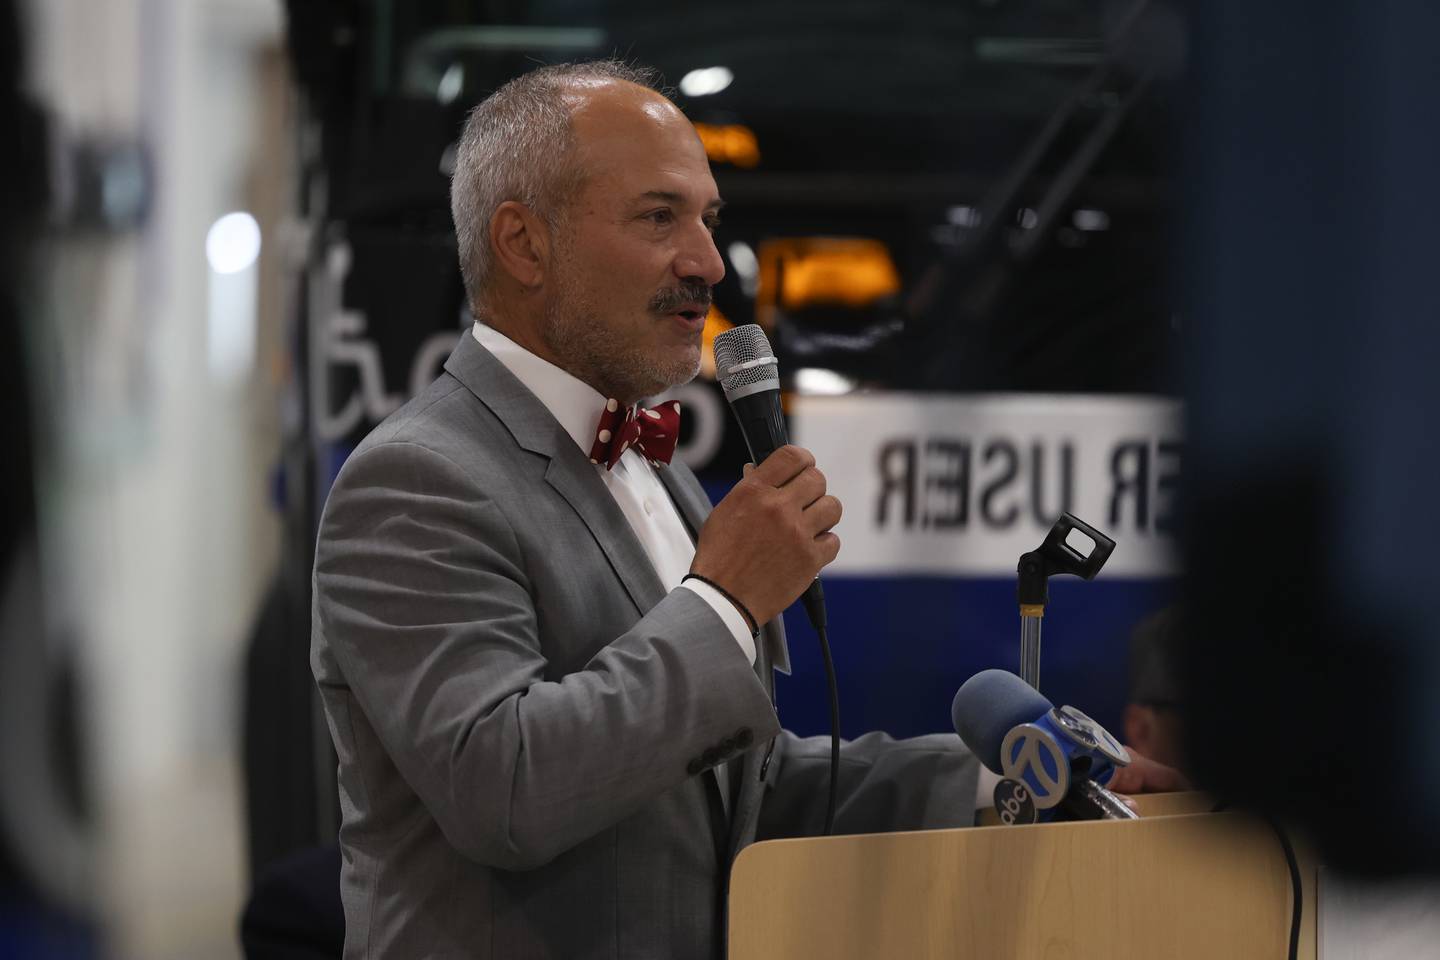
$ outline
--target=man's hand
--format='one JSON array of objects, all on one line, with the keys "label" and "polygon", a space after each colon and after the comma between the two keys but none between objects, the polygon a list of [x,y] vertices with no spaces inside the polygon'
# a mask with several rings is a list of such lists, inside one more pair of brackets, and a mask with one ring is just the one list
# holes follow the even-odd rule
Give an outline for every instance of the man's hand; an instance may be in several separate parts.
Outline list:
[{"label": "man's hand", "polygon": [[1131,765],[1117,768],[1111,780],[1106,786],[1111,791],[1122,794],[1180,791],[1189,790],[1193,787],[1181,772],[1147,758],[1135,751],[1133,747],[1126,747],[1132,758]]},{"label": "man's hand", "polygon": [[757,467],[747,470],[738,484],[717,504],[699,533],[696,555],[690,571],[714,581],[744,604],[761,625],[793,603],[823,568],[837,557],[841,541],[830,529],[841,519],[842,507],[837,498],[826,494],[826,481],[810,452],[790,444],[777,450]]}]

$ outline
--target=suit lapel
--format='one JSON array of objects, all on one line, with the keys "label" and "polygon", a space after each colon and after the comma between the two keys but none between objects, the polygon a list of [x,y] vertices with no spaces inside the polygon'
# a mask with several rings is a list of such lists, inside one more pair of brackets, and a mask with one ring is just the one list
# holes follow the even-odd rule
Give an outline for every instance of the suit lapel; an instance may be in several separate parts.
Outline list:
[{"label": "suit lapel", "polygon": [[662,586],[644,549],[595,468],[542,403],[471,335],[463,335],[444,367],[500,419],[520,447],[549,459],[544,479],[578,514],[608,559],[616,575],[641,614],[648,612],[665,594]]},{"label": "suit lapel", "polygon": [[676,506],[693,539],[698,541],[698,534],[711,508],[699,484],[687,467],[678,463],[657,467],[656,472]]},{"label": "suit lapel", "polygon": [[623,513],[589,461],[566,435],[573,456],[561,454],[552,459],[546,473],[546,480],[572,507],[583,520],[605,553],[613,568],[642,615],[647,612],[663,598],[665,591],[649,558]]}]

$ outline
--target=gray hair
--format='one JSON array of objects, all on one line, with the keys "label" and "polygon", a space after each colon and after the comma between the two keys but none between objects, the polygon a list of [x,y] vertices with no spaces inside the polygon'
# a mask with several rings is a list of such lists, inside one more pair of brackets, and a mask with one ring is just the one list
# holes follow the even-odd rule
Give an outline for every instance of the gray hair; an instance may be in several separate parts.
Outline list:
[{"label": "gray hair", "polygon": [[451,209],[457,237],[459,261],[469,305],[478,315],[494,267],[488,228],[496,210],[503,202],[516,201],[525,205],[553,229],[562,223],[566,208],[583,181],[583,172],[575,161],[571,109],[564,96],[577,86],[607,80],[627,81],[659,92],[659,74],[653,70],[612,59],[544,66],[510,80],[470,111],[457,147],[450,192]]}]

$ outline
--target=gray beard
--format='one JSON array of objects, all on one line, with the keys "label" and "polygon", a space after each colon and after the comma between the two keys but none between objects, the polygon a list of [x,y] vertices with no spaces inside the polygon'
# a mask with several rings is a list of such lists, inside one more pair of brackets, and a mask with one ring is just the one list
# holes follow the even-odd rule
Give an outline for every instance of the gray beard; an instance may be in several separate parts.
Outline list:
[{"label": "gray beard", "polygon": [[596,335],[599,325],[591,305],[581,297],[573,296],[567,286],[561,286],[547,307],[544,319],[543,334],[547,344],[566,370],[610,398],[629,404],[692,380],[699,372],[699,357],[693,362],[680,360],[670,364],[657,363],[640,350],[630,350],[608,337]]}]

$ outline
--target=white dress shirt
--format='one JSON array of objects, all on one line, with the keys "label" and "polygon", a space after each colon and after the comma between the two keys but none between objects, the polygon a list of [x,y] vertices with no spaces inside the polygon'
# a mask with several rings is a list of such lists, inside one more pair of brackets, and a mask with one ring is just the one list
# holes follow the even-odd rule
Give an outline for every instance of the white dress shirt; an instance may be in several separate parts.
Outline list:
[{"label": "white dress shirt", "polygon": [[[716,610],[751,663],[756,659],[755,643],[745,619],[728,599],[708,585],[694,580],[681,584],[693,561],[696,549],[673,501],[649,462],[632,447],[624,452],[612,470],[606,470],[603,464],[594,467],[635,533],[666,590],[689,589]],[[596,437],[601,414],[608,399],[573,375],[528,351],[498,331],[477,321],[472,328],[474,337],[541,401],[588,458]]]}]

